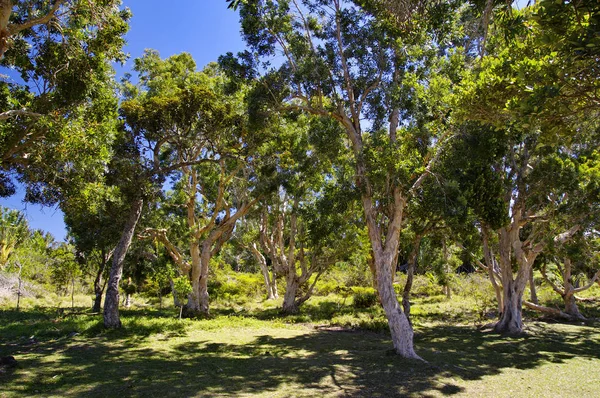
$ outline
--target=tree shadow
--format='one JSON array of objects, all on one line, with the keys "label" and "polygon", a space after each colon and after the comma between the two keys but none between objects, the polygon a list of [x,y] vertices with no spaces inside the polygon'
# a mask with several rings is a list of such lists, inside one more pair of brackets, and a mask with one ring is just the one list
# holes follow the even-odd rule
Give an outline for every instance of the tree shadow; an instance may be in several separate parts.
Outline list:
[{"label": "tree shadow", "polygon": [[[415,343],[418,353],[429,362],[406,360],[390,353],[391,341],[386,333],[336,329],[315,331],[307,328],[290,337],[276,337],[260,332],[247,343],[223,343],[223,335],[219,340],[183,338],[185,330],[171,330],[173,323],[159,323],[153,326],[140,323],[128,331],[88,334],[43,342],[30,346],[21,345],[10,347],[8,354],[19,358],[20,369],[0,376],[0,385],[18,386],[21,396],[44,396],[48,395],[93,397],[118,396],[235,396],[260,394],[286,396],[426,396],[453,395],[464,391],[464,387],[451,380],[479,380],[483,377],[501,373],[506,368],[533,369],[549,362],[560,363],[575,357],[594,359],[600,358],[600,342],[597,329],[582,327],[574,328],[549,326],[539,323],[530,325],[527,336],[512,338],[481,332],[471,327],[449,326],[420,327],[416,332]],[[164,336],[164,346],[144,347],[143,338],[158,335]],[[231,329],[223,329],[228,333],[236,333]]]}]

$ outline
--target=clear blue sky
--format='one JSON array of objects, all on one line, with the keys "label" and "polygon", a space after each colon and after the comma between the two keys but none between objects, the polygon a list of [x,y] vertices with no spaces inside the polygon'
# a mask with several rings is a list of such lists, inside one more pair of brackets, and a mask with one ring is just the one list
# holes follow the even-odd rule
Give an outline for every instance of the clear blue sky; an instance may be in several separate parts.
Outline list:
[{"label": "clear blue sky", "polygon": [[[199,68],[217,59],[221,55],[229,51],[236,53],[244,49],[244,44],[239,33],[238,14],[228,9],[225,0],[174,0],[170,2],[155,0],[124,0],[123,5],[131,9],[133,16],[130,22],[130,29],[126,37],[128,43],[124,50],[130,54],[129,60],[123,67],[116,65],[118,76],[130,71],[134,58],[141,56],[145,48],[157,49],[163,58],[186,51],[192,54]],[[31,227],[51,232],[57,240],[63,240],[66,235],[62,212],[56,208],[43,208],[37,205],[22,203],[24,193],[22,189],[14,197],[0,199],[0,205],[24,211]]]}]

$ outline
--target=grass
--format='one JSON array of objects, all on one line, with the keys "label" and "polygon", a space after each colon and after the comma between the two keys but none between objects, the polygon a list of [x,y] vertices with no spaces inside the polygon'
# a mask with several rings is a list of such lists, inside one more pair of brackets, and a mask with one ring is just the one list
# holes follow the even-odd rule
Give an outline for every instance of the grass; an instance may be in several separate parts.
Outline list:
[{"label": "grass", "polygon": [[449,302],[440,296],[415,301],[415,343],[418,353],[428,362],[409,361],[390,354],[391,344],[385,326],[380,310],[375,308],[358,311],[341,298],[313,298],[298,316],[280,316],[272,303],[266,310],[256,303],[234,309],[215,307],[211,320],[177,320],[173,310],[137,309],[122,311],[123,330],[104,330],[101,325],[101,316],[82,313],[62,314],[54,309],[30,308],[22,312],[6,310],[0,312],[0,356],[14,355],[20,366],[0,373],[0,397],[131,397],[256,396],[260,397],[415,396],[598,396],[600,392],[600,332],[596,325],[564,324],[529,321],[527,336],[510,338],[479,331],[474,325],[478,321],[477,314],[468,312],[461,317],[457,316],[472,304],[464,296]]},{"label": "grass", "polygon": [[[517,338],[504,337],[481,331],[478,326],[490,321],[485,314],[486,306],[477,307],[478,299],[470,295],[447,300],[442,296],[416,298],[413,307],[416,350],[427,362],[405,360],[390,353],[391,344],[380,308],[355,309],[349,299],[333,296],[312,298],[297,316],[281,316],[273,302],[250,302],[232,307],[230,302],[213,306],[213,317],[203,320],[177,320],[174,309],[157,310],[151,307],[142,307],[121,311],[124,329],[104,330],[100,314],[86,314],[83,307],[72,313],[31,306],[19,313],[11,309],[0,310],[0,356],[13,355],[20,364],[16,369],[0,369],[0,397],[217,397],[221,396],[296,397],[469,396],[493,397],[568,396],[600,396],[600,331],[597,323],[567,324],[538,321],[528,312],[527,334]],[[599,303],[585,303],[584,313],[598,313]]]}]

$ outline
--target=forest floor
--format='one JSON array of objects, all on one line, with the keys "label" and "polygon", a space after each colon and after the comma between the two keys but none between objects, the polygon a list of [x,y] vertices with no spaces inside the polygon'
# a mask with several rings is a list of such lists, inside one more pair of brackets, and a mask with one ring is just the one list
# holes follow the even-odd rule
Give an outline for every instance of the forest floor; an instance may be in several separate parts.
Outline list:
[{"label": "forest floor", "polygon": [[[103,330],[101,314],[89,314],[82,308],[74,313],[46,308],[29,308],[18,312],[5,308],[0,311],[0,357],[11,355],[18,361],[17,368],[0,367],[0,397],[245,397],[390,397],[394,396],[519,397],[600,397],[600,325],[597,321],[567,324],[540,320],[528,314],[526,335],[518,337],[498,336],[481,327],[486,319],[473,314],[457,317],[460,310],[444,316],[446,300],[440,297],[415,300],[415,347],[426,362],[403,359],[393,354],[391,343],[379,310],[361,310],[329,298],[318,298],[295,317],[280,316],[273,305],[230,308],[215,306],[210,320],[176,320],[174,309],[163,310],[147,307],[121,311],[124,328],[117,330]],[[586,303],[588,313],[598,314],[600,301]],[[347,319],[345,326],[331,319]],[[349,327],[353,318],[359,326]]]}]

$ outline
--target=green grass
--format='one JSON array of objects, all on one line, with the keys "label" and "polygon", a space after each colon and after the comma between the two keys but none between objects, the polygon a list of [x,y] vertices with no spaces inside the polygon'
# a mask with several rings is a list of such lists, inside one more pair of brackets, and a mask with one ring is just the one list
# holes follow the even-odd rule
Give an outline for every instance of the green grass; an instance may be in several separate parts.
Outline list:
[{"label": "green grass", "polygon": [[[391,344],[381,310],[376,307],[358,310],[342,297],[331,296],[311,299],[297,316],[280,316],[275,303],[250,302],[233,308],[215,305],[210,320],[177,320],[173,308],[160,311],[149,307],[122,311],[123,330],[102,329],[100,315],[85,314],[81,307],[76,314],[62,314],[55,309],[31,308],[18,313],[10,308],[0,312],[0,356],[13,355],[20,364],[17,369],[4,369],[0,374],[0,397],[152,397],[233,396],[296,397],[381,396],[504,396],[508,397],[551,396],[600,396],[600,331],[596,325],[545,323],[529,319],[527,333],[524,337],[510,338],[480,331],[476,326],[486,321],[477,311],[465,311],[474,305],[473,298],[457,297],[450,301],[441,296],[418,299],[414,302],[415,344],[418,352],[428,363],[406,360],[390,354]],[[585,305],[597,310],[597,302]]]}]

